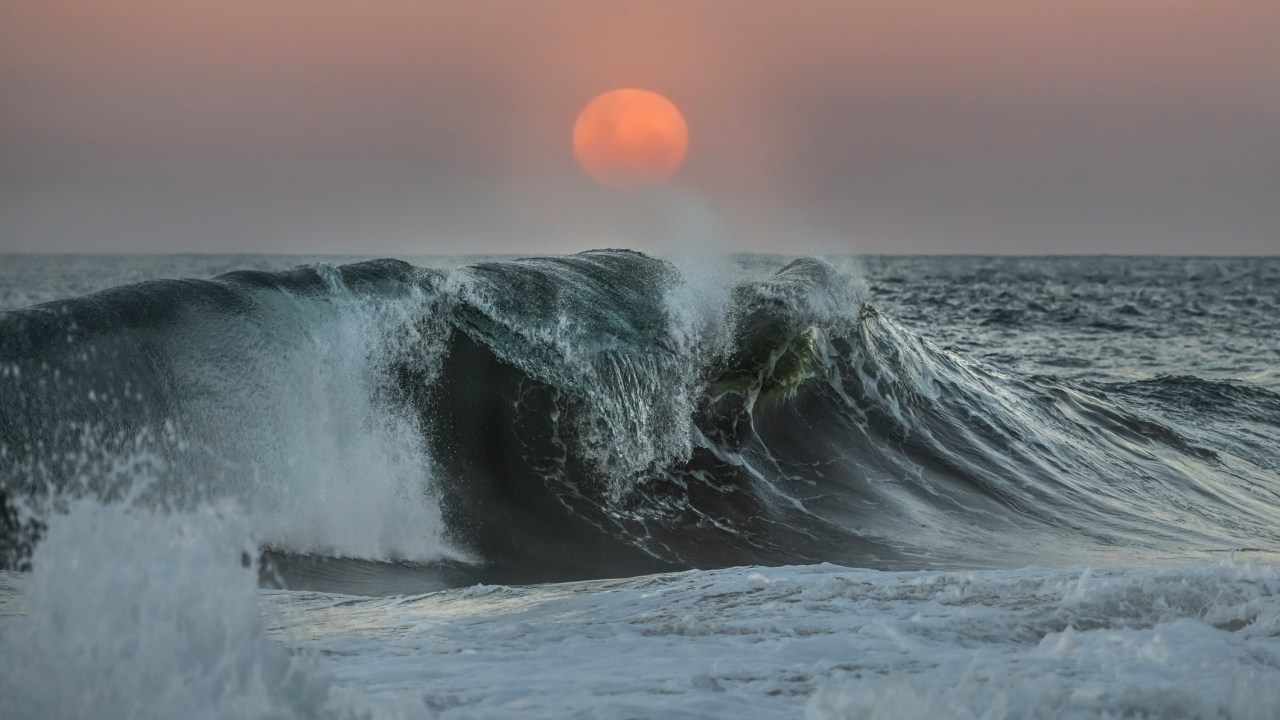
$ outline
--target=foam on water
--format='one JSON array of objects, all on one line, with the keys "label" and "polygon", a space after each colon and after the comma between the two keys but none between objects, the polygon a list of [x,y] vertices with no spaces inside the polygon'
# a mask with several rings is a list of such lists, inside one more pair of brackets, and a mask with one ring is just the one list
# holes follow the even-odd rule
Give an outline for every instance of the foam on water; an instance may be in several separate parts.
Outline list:
[{"label": "foam on water", "polygon": [[805,713],[810,720],[884,718],[897,720],[1055,718],[1271,719],[1280,703],[1280,574],[1276,568],[1234,565],[962,572],[878,572],[828,566],[741,568],[525,588],[475,587],[409,598],[367,599],[274,591],[265,596],[298,646],[328,654],[336,678],[392,695],[425,691],[443,718],[694,717],[789,718]]},{"label": "foam on water", "polygon": [[166,515],[143,509],[77,501],[65,513],[52,518],[48,535],[35,552],[33,573],[26,579],[28,614],[9,620],[0,636],[0,714],[7,718],[293,718],[358,716],[350,692],[338,690],[314,658],[291,653],[264,635],[258,598],[257,549],[249,534],[249,525],[229,507]]}]

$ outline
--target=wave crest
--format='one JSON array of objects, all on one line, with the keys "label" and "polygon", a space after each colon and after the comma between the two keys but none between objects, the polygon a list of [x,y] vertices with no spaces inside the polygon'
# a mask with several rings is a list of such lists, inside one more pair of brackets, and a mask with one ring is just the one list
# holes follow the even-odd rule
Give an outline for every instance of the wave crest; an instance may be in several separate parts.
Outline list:
[{"label": "wave crest", "polygon": [[166,487],[203,497],[233,495],[246,504],[260,542],[284,552],[417,561],[470,560],[486,580],[516,582],[734,564],[830,561],[860,565],[1050,562],[1069,555],[1226,548],[1276,536],[1272,491],[1258,478],[1275,460],[1256,444],[1233,443],[1185,418],[1246,398],[1257,411],[1234,422],[1274,423],[1275,398],[1253,385],[1172,379],[1106,387],[1010,373],[933,345],[868,305],[857,279],[818,259],[799,259],[771,275],[723,283],[638,252],[606,250],[565,257],[486,262],[439,272],[392,261],[301,268],[283,273],[234,273],[209,281],[160,281],[4,315],[0,346],[0,488],[11,497],[29,497],[101,472],[82,458],[127,458],[130,443],[146,433]]}]

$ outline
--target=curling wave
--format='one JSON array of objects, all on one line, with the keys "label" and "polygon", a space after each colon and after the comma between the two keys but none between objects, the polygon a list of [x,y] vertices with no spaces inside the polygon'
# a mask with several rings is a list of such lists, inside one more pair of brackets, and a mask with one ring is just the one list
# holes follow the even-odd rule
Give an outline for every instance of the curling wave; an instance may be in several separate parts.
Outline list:
[{"label": "curling wave", "polygon": [[338,557],[439,569],[448,582],[528,582],[758,563],[832,562],[871,567],[1053,563],[1085,553],[1159,556],[1275,543],[1280,395],[1247,383],[1175,378],[1107,385],[1009,373],[933,345],[867,304],[855,281],[820,260],[798,259],[770,276],[707,284],[667,262],[630,251],[605,250],[564,257],[485,262],[441,272],[390,260],[140,284],[0,315],[0,490],[4,499],[4,547],[8,562],[19,562],[60,495],[88,493],[170,505],[229,495],[246,507],[256,538],[287,566],[314,557]]}]

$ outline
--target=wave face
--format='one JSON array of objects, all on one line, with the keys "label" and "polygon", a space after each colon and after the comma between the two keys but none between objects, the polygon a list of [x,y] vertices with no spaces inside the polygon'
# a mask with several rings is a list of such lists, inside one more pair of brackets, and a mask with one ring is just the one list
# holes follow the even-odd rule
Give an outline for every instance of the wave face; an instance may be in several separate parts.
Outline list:
[{"label": "wave face", "polygon": [[825,262],[805,258],[766,273],[685,268],[631,251],[603,250],[566,257],[482,262],[439,271],[388,260],[276,272],[238,271],[210,280],[152,281],[0,315],[0,470],[6,562],[19,564],[61,496],[87,494],[171,506],[231,496],[245,508],[257,540],[274,554],[288,582],[334,586],[358,577],[431,577],[440,582],[535,582],[732,565],[829,562],[882,568],[1070,562],[1086,557],[1172,557],[1242,547],[1274,548],[1280,526],[1280,394],[1251,382],[1178,376],[1116,382],[1017,372],[935,345],[875,306],[860,282]]}]

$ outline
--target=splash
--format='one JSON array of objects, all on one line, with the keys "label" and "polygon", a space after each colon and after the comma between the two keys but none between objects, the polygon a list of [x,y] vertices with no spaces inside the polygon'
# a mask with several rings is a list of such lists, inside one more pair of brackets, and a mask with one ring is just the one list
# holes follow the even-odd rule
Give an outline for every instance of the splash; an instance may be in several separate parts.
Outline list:
[{"label": "splash", "polygon": [[[388,390],[392,373],[413,370],[423,383],[433,378],[448,332],[436,319],[429,288],[399,281],[415,275],[408,265],[389,263],[379,266],[391,280],[383,283],[366,268],[344,271],[323,265],[279,274],[238,272],[213,282],[179,281],[138,285],[13,316],[4,352],[14,362],[3,378],[9,423],[0,422],[0,483],[15,494],[93,494],[108,500],[124,496],[175,507],[233,497],[244,507],[259,541],[280,551],[362,558],[426,561],[462,557],[443,538],[443,524],[421,417]],[[37,379],[34,387],[26,385],[20,373]]]},{"label": "splash", "polygon": [[16,620],[0,637],[0,703],[7,718],[296,718],[357,716],[349,697],[335,687],[326,672],[309,656],[293,655],[265,637],[259,609],[257,551],[246,520],[226,506],[187,513],[167,514],[115,504],[78,501],[51,521],[47,536],[36,550],[28,583],[29,614]]}]

